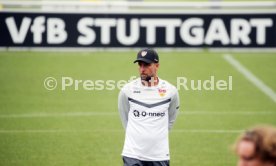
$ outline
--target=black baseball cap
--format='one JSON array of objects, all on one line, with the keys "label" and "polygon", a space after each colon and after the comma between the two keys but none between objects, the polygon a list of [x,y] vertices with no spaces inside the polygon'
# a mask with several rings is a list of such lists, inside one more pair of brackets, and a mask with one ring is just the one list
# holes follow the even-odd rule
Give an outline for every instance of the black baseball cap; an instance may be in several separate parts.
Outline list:
[{"label": "black baseball cap", "polygon": [[141,61],[147,63],[159,63],[159,58],[157,52],[155,50],[148,48],[144,49],[143,49],[138,52],[137,57],[137,59],[133,62],[135,63]]}]

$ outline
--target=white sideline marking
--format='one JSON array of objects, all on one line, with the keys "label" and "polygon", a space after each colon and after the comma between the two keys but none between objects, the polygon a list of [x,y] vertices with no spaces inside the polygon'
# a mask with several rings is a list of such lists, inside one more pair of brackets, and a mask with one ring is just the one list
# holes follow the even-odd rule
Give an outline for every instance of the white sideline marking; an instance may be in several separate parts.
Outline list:
[{"label": "white sideline marking", "polygon": [[276,93],[268,86],[263,82],[247,69],[238,61],[231,56],[232,55],[227,54],[223,56],[225,60],[229,63],[234,67],[242,74],[252,83],[257,87],[264,93],[269,97],[276,103]]},{"label": "white sideline marking", "polygon": [[182,111],[184,112],[179,112],[180,114],[187,115],[271,115],[276,114],[276,111]]},{"label": "white sideline marking", "polygon": [[14,130],[0,130],[0,133],[89,133],[98,132],[96,133],[101,132],[123,132],[123,130],[69,130],[55,129],[57,130],[53,129],[24,129],[20,130],[16,129]]},{"label": "white sideline marking", "polygon": [[192,130],[186,129],[172,129],[172,132],[181,133],[223,133],[221,134],[228,133],[240,133],[244,131],[245,130],[210,130],[204,129],[206,130],[202,129],[203,130],[197,129],[190,129]]},{"label": "white sideline marking", "polygon": [[[125,131],[123,130],[116,129],[104,130],[51,130],[47,129],[43,130],[38,130],[38,129],[36,130],[0,130],[0,134],[5,134],[24,133],[96,133],[102,133],[107,132],[120,133]],[[215,130],[201,129],[203,130],[197,129],[174,129],[170,132],[175,133],[201,133],[220,134],[224,134],[228,133],[231,134],[240,133],[244,131],[245,130]]]},{"label": "white sideline marking", "polygon": [[0,118],[28,118],[45,117],[70,117],[87,116],[106,116],[119,115],[119,113],[115,112],[69,112],[65,113],[34,113],[16,114],[12,114],[0,115]]},{"label": "white sideline marking", "polygon": [[[61,117],[80,117],[99,116],[119,116],[119,113],[117,112],[69,112],[65,113],[34,113],[14,114],[0,114],[0,118],[36,118]],[[179,115],[254,115],[275,115],[276,113],[276,111],[181,111],[180,110]]]}]

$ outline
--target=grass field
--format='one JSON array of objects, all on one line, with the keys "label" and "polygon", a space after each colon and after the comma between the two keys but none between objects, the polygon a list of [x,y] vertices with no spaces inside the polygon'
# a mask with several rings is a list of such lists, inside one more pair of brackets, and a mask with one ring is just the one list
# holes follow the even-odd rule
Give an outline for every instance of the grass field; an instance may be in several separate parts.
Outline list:
[{"label": "grass field", "polygon": [[[0,166],[18,165],[23,166],[38,165],[42,166],[63,165],[119,166],[123,164],[120,155],[124,140],[124,131],[121,125],[117,109],[117,97],[119,90],[96,90],[90,91],[82,89],[76,90],[72,87],[62,91],[59,83],[56,90],[49,91],[45,89],[43,83],[45,78],[51,76],[60,81],[61,77],[66,76],[81,80],[127,80],[132,76],[137,76],[137,66],[132,63],[136,56],[136,52],[129,52],[46,52],[0,52]],[[173,129],[170,134],[171,166],[233,166],[236,162],[236,158],[230,148],[241,131],[249,127],[259,124],[267,124],[276,125],[276,103],[253,84],[223,58],[224,53],[194,52],[160,52],[160,67],[159,76],[176,85],[176,76],[184,76],[190,79],[197,80],[209,79],[211,75],[218,79],[228,80],[228,76],[233,76],[233,91],[206,91],[180,90],[181,106],[181,112]],[[272,89],[276,92],[276,58],[275,53],[230,53],[234,58]]]}]

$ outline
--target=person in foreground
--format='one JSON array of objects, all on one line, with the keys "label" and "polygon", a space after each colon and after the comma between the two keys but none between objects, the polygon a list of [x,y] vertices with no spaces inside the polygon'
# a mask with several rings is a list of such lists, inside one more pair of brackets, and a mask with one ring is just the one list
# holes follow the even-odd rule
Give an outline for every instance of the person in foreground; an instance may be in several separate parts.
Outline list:
[{"label": "person in foreground", "polygon": [[235,150],[239,158],[237,165],[240,166],[276,166],[276,128],[274,127],[268,126],[264,126],[262,127],[256,127],[243,133],[238,139],[235,145]]},{"label": "person in foreground", "polygon": [[169,166],[170,155],[169,154],[169,138],[168,134],[174,123],[179,109],[179,97],[177,89],[171,84],[157,76],[157,72],[159,68],[159,57],[156,51],[152,49],[143,49],[137,53],[137,59],[133,62],[138,64],[140,78],[137,79],[125,85],[120,91],[118,99],[118,109],[123,126],[125,129],[125,140],[122,154],[123,158],[124,166]]}]

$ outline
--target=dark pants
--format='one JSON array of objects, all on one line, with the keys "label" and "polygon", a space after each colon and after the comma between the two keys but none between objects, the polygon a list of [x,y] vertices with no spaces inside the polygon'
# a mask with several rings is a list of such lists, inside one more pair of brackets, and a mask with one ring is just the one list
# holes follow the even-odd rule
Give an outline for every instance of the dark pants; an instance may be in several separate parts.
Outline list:
[{"label": "dark pants", "polygon": [[123,158],[124,166],[169,166],[169,160],[163,161],[143,161],[136,159],[123,156]]}]

